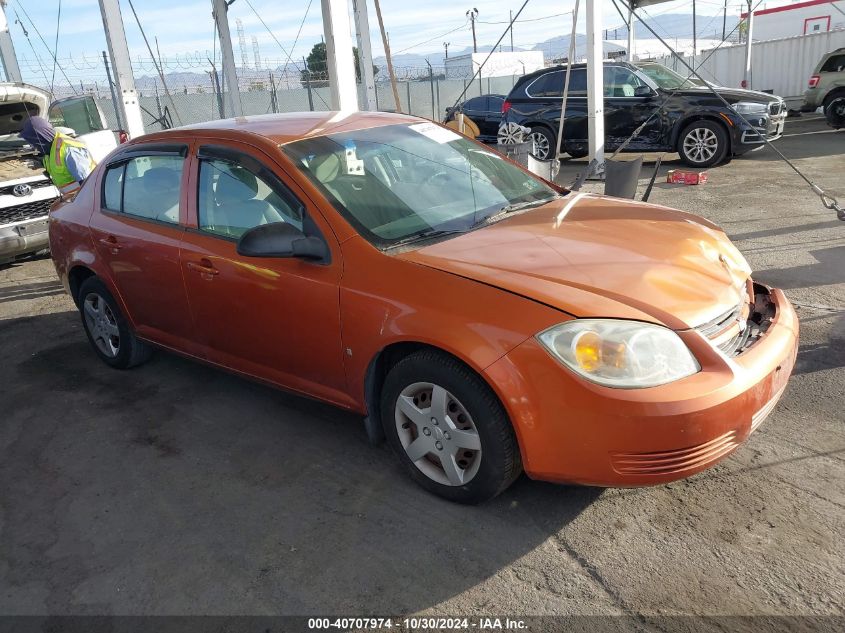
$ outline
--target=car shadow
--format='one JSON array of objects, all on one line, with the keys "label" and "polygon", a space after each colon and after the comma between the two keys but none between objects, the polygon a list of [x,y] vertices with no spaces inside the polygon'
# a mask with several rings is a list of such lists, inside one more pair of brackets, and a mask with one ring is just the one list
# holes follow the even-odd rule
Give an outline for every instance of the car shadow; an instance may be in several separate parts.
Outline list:
[{"label": "car shadow", "polygon": [[89,346],[75,312],[0,321],[0,343],[8,360],[0,367],[2,424],[0,431],[0,504],[4,519],[0,553],[0,586],[9,587],[18,611],[37,612],[40,603],[32,595],[13,591],[48,578],[50,613],[252,613],[297,614],[355,613],[408,614],[432,607],[512,567],[581,514],[603,492],[599,489],[550,485],[521,478],[508,491],[485,505],[467,508],[438,499],[415,486],[386,446],[369,446],[359,415],[270,388],[166,352],[158,352],[147,365],[128,371],[114,371],[99,361]]}]

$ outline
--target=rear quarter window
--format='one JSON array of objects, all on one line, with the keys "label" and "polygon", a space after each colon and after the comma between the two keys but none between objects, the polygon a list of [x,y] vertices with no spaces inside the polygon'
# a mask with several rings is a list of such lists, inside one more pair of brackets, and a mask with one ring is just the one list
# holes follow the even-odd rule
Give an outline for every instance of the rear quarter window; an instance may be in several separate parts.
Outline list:
[{"label": "rear quarter window", "polygon": [[845,54],[831,56],[824,64],[819,72],[840,72],[845,71]]}]

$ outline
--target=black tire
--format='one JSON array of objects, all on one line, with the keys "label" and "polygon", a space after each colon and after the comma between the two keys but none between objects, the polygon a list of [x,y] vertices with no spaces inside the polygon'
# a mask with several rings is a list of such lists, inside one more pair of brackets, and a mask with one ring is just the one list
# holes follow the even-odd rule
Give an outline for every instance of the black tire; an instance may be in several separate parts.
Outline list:
[{"label": "black tire", "polygon": [[[716,122],[707,120],[697,120],[686,126],[678,137],[677,150],[683,162],[691,167],[704,168],[719,164],[724,161],[729,151],[729,138],[724,126]],[[702,146],[697,144],[700,139]]]},{"label": "black tire", "polygon": [[[504,408],[492,390],[476,373],[453,357],[435,350],[424,350],[403,358],[389,372],[382,387],[381,417],[387,439],[413,479],[426,490],[450,501],[467,504],[477,504],[490,499],[501,493],[518,477],[522,470],[520,453],[515,434]],[[431,383],[442,388],[469,414],[472,426],[480,441],[475,474],[463,485],[450,485],[437,482],[422,471],[411,459],[403,446],[397,421],[397,403],[402,392],[420,383]],[[433,450],[428,456],[416,461],[426,463],[426,468],[437,468]],[[453,400],[448,400],[448,411],[452,411]]]},{"label": "black tire", "polygon": [[[126,369],[145,363],[152,355],[152,347],[137,338],[119,309],[116,301],[103,282],[98,277],[90,277],[81,284],[78,292],[77,300],[84,329],[93,349],[103,362],[116,369]],[[106,336],[104,328],[108,326],[117,326],[117,337]],[[102,309],[96,316],[87,313],[88,307]],[[103,351],[117,348],[113,354]]]},{"label": "black tire", "polygon": [[825,100],[823,108],[827,123],[832,127],[836,129],[845,127],[845,92],[840,91],[828,96]]},{"label": "black tire", "polygon": [[555,157],[556,153],[553,149],[556,145],[557,140],[555,135],[550,129],[543,126],[530,127],[530,137],[537,135],[538,137],[535,141],[535,147],[534,156],[541,160],[549,160]]},{"label": "black tire", "polygon": [[579,159],[588,156],[589,151],[582,149],[570,148],[565,150],[570,157],[574,159]]}]

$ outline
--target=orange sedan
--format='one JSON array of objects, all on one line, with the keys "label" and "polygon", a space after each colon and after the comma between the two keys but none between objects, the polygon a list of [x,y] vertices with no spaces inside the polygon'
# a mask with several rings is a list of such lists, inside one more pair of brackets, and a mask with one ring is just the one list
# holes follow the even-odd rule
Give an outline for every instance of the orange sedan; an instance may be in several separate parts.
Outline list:
[{"label": "orange sedan", "polygon": [[413,478],[428,490],[456,502],[477,503],[500,493],[523,471],[537,479],[605,486],[646,486],[689,476],[718,462],[744,442],[774,407],[792,371],[798,340],[797,316],[782,292],[753,282],[746,261],[718,227],[697,216],[653,205],[567,191],[534,176],[489,149],[436,124],[407,116],[377,113],[308,113],[238,118],[150,134],[120,147],[97,167],[74,200],[58,205],[50,215],[50,241],[57,272],[75,301],[94,351],[106,363],[121,370],[144,362],[155,345],[363,414],[372,438],[384,434]]}]

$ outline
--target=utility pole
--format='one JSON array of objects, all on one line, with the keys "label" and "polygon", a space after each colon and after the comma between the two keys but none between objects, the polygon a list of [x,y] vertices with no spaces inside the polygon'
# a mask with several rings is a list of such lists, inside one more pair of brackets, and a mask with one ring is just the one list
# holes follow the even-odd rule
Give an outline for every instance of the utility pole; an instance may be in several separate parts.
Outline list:
[{"label": "utility pole", "polygon": [[746,41],[745,70],[743,84],[743,88],[752,89],[752,43],[753,11],[752,0],[747,0],[748,11],[747,18]]},{"label": "utility pole", "polygon": [[114,72],[115,83],[121,98],[120,106],[127,133],[130,139],[144,134],[144,128],[139,101],[132,72],[130,57],[118,0],[99,0],[105,35]]},{"label": "utility pole", "polygon": [[692,5],[693,37],[693,67],[695,67],[695,62],[697,47],[696,19],[696,4],[695,0],[692,0]]},{"label": "utility pole", "polygon": [[605,144],[603,102],[603,57],[602,24],[603,4],[602,0],[591,0],[586,3],[587,53],[587,81],[588,139],[589,159],[597,161],[595,174],[604,174],[604,148]]},{"label": "utility pole", "polygon": [[471,27],[473,39],[473,52],[477,54],[477,46],[475,25],[475,21],[477,17],[478,13],[478,9],[476,7],[466,11],[466,16],[470,19],[471,23]]},{"label": "utility pole", "polygon": [[367,111],[377,111],[376,92],[373,68],[370,33],[367,4],[367,0],[353,0],[353,7],[359,55],[359,62],[361,69],[361,79],[365,89],[365,106]]},{"label": "utility pole", "polygon": [[510,21],[510,27],[509,25],[510,33],[510,51],[514,53],[513,31],[513,15],[512,11],[513,10],[509,11]]},{"label": "utility pole", "polygon": [[2,61],[6,81],[11,82],[22,82],[22,78],[7,21],[5,13],[6,0],[0,0],[0,61]]},{"label": "utility pole", "polygon": [[448,59],[448,48],[450,45],[450,43],[448,42],[444,42],[443,45],[444,45],[445,53],[445,58]]},{"label": "utility pole", "polygon": [[727,6],[728,0],[724,0],[723,19],[722,38],[723,42],[726,36],[726,22]]},{"label": "utility pole", "polygon": [[321,0],[323,23],[325,38],[327,58],[327,68],[331,93],[331,106],[334,110],[351,112],[359,110],[352,40],[350,34],[350,23],[347,0]]},{"label": "utility pole", "polygon": [[394,98],[396,112],[401,112],[401,104],[391,57],[389,42],[385,28],[380,6],[380,0],[374,0],[375,7],[379,24],[388,70],[388,72]]},{"label": "utility pole", "polygon": [[227,114],[231,116],[243,116],[238,80],[235,67],[235,63],[227,12],[228,6],[226,0],[213,0],[213,16],[217,25],[217,30],[221,46],[223,73],[223,78],[228,90],[226,94],[228,105]]}]

